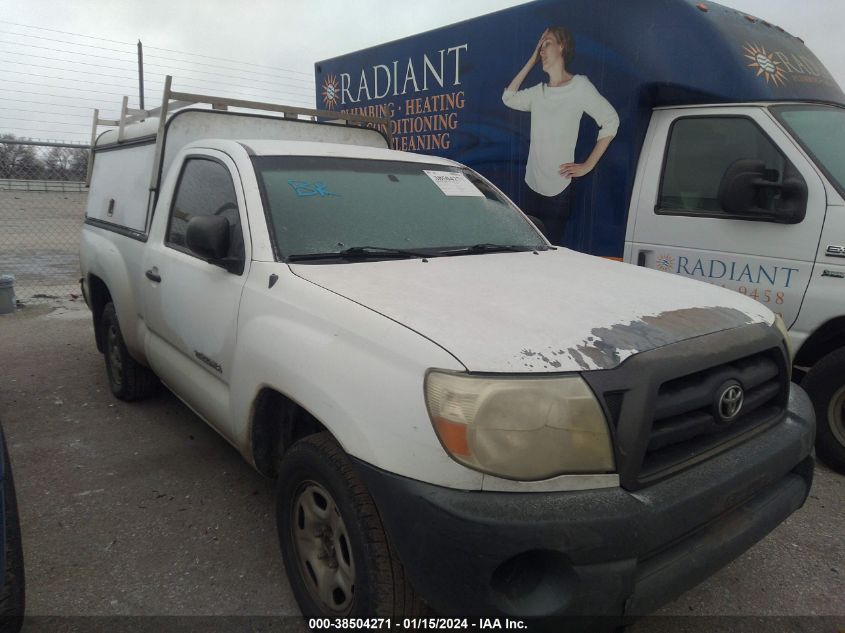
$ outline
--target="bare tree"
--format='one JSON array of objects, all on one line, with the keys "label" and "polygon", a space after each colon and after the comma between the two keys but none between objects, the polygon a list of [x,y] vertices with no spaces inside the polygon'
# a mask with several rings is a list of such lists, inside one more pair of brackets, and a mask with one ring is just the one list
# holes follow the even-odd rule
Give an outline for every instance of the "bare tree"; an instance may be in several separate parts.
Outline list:
[{"label": "bare tree", "polygon": [[41,170],[40,162],[32,146],[4,143],[3,140],[17,140],[14,134],[2,134],[0,138],[0,178],[29,179],[35,179],[39,178]]},{"label": "bare tree", "polygon": [[46,169],[46,178],[52,180],[69,180],[74,157],[72,153],[72,148],[62,147],[51,147],[48,152],[44,161]]},{"label": "bare tree", "polygon": [[70,148],[71,155],[70,170],[69,172],[70,180],[79,181],[84,181],[87,174],[89,154],[88,150],[80,148]]}]

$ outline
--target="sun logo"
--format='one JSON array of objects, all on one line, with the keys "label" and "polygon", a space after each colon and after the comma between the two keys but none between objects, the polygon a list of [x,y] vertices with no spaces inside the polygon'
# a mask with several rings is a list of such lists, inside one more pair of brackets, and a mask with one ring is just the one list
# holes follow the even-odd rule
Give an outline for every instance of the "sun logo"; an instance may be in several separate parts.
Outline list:
[{"label": "sun logo", "polygon": [[322,97],[324,105],[327,109],[332,110],[337,106],[340,98],[340,87],[338,83],[336,75],[332,74],[325,78],[322,88]]},{"label": "sun logo", "polygon": [[774,61],[772,53],[767,53],[764,47],[753,44],[746,44],[744,47],[745,57],[750,60],[748,67],[757,70],[756,76],[764,76],[767,84],[771,82],[776,86],[785,84],[786,78],[780,62]]},{"label": "sun logo", "polygon": [[656,262],[656,268],[664,272],[671,272],[674,268],[675,262],[675,258],[667,254],[663,254],[658,256]]}]

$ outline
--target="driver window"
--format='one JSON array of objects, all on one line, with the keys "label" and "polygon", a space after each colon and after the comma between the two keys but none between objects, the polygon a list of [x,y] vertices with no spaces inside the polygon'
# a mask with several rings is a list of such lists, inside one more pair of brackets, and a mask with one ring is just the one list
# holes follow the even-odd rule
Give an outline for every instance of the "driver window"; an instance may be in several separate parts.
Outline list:
[{"label": "driver window", "polygon": [[[765,170],[764,179],[776,183],[782,183],[786,171],[790,173],[793,169],[772,142],[754,122],[748,118],[732,116],[682,117],[674,122],[671,130],[656,212],[660,214],[679,215],[698,215],[708,217],[732,217],[721,206],[718,195],[721,180],[726,171],[735,161],[751,159],[762,162]],[[775,203],[776,188],[767,190],[768,200],[759,201],[761,206],[771,208]]]},{"label": "driver window", "polygon": [[218,215],[226,218],[230,224],[230,243],[228,257],[244,258],[244,247],[237,199],[231,176],[227,168],[220,163],[210,159],[192,158],[185,162],[178,182],[173,204],[170,213],[169,224],[165,244],[178,250],[190,253],[186,245],[185,236],[188,223],[192,217],[203,215]]}]

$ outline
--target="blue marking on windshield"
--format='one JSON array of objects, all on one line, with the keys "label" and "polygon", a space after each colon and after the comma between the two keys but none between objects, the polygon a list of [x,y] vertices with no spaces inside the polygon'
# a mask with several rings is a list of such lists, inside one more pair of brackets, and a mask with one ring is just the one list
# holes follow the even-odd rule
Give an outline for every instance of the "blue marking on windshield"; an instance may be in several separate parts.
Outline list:
[{"label": "blue marking on windshield", "polygon": [[291,179],[287,181],[298,197],[311,197],[315,196],[324,197],[341,197],[339,194],[327,191],[325,183],[319,182],[311,183],[307,181],[300,181]]}]

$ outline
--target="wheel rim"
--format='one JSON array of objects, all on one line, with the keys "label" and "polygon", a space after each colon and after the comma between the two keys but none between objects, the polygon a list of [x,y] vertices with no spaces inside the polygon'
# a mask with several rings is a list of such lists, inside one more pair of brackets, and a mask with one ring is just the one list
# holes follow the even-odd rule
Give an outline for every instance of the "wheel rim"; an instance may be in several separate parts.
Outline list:
[{"label": "wheel rim", "polygon": [[120,334],[115,324],[111,324],[107,331],[107,351],[109,362],[109,371],[111,380],[115,386],[120,387],[123,381],[123,364],[119,346],[119,340]]},{"label": "wheel rim", "polygon": [[834,394],[830,401],[828,408],[828,419],[830,428],[834,436],[840,445],[845,446],[845,386],[841,386]]},{"label": "wheel rim", "polygon": [[351,610],[354,595],[355,567],[347,529],[335,501],[325,488],[314,482],[309,481],[302,484],[293,504],[291,527],[293,541],[302,578],[312,597],[325,611],[333,615],[343,615]]}]

